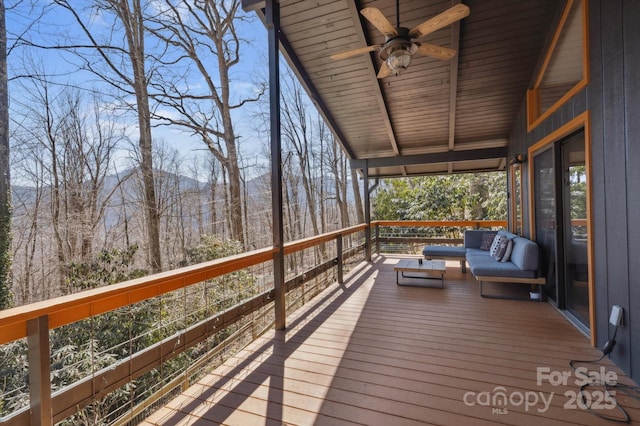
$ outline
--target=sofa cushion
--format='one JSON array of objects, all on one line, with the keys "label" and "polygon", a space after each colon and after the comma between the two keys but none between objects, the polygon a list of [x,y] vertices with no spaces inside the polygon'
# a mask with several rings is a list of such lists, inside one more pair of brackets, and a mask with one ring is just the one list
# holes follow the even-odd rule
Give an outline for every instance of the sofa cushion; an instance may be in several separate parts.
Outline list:
[{"label": "sofa cushion", "polygon": [[506,230],[501,230],[497,231],[498,234],[512,240],[519,236]]},{"label": "sofa cushion", "polygon": [[504,254],[501,258],[500,261],[502,262],[506,262],[510,260],[513,247],[513,240],[507,240],[508,243],[507,246],[506,250]]},{"label": "sofa cushion", "polygon": [[476,256],[471,259],[467,259],[471,271],[474,276],[495,276],[521,278],[536,278],[536,271],[528,270],[522,270],[512,262],[498,262],[493,258],[489,256]]},{"label": "sofa cushion", "polygon": [[490,256],[495,257],[498,251],[503,240],[506,240],[506,237],[502,235],[498,234],[496,234],[496,235],[489,250],[489,252]]},{"label": "sofa cushion", "polygon": [[467,258],[476,256],[489,257],[490,257],[490,255],[488,251],[482,250],[478,248],[467,248],[466,251],[466,256]]},{"label": "sofa cushion", "polygon": [[499,245],[493,256],[494,257],[496,261],[501,261],[504,256],[506,253],[509,245],[512,244],[512,240],[508,240],[506,237],[501,240]]},{"label": "sofa cushion", "polygon": [[437,258],[438,257],[456,257],[465,258],[465,251],[464,247],[460,246],[448,246],[432,245],[428,245],[423,248],[423,255],[428,258],[431,257]]},{"label": "sofa cushion", "polygon": [[465,230],[464,235],[464,248],[472,248],[479,249],[481,245],[483,235],[488,232],[494,233],[494,231],[477,230],[473,229],[474,230]]},{"label": "sofa cushion", "polygon": [[517,237],[513,241],[513,247],[511,255],[511,261],[519,268],[526,271],[537,271],[538,267],[538,258],[539,252],[537,244],[534,242],[525,238]]},{"label": "sofa cushion", "polygon": [[497,233],[491,232],[487,232],[482,234],[482,238],[481,243],[479,249],[489,251],[493,242],[494,238]]}]

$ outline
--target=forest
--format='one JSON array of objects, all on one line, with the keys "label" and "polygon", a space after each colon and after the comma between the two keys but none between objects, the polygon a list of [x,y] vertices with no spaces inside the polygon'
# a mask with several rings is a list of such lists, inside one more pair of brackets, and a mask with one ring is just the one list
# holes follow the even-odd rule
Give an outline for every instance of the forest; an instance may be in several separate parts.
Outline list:
[{"label": "forest", "polygon": [[[1,153],[3,180],[0,184],[0,309],[28,304],[271,245],[272,233],[268,109],[261,24],[244,15],[238,0],[189,2],[166,0],[96,0],[89,2],[4,1],[0,10],[0,46],[6,66],[0,67]],[[364,222],[363,192],[368,187],[350,166],[346,156],[290,70],[282,78],[283,189],[285,241],[291,241]],[[125,315],[116,311],[88,323],[79,323],[56,330],[52,337],[52,364],[64,365],[51,381],[55,389],[172,334],[187,315],[194,322],[256,293],[263,280],[249,273],[236,273],[181,296],[178,309],[171,300],[144,302]],[[372,195],[374,219],[432,220],[506,219],[506,173],[477,174],[385,180]],[[25,404],[25,341],[0,347],[0,417]],[[124,400],[151,393],[159,377],[151,373],[68,420],[68,424],[110,424]],[[177,374],[216,341],[207,343],[173,362],[163,374]],[[128,340],[133,329],[138,340]]]},{"label": "forest", "polygon": [[[9,139],[11,154],[12,214],[12,282],[3,282],[8,290],[2,306],[21,305],[88,288],[78,284],[74,274],[92,267],[98,257],[117,249],[130,254],[129,268],[137,274],[157,272],[188,264],[188,252],[214,237],[244,250],[270,245],[270,199],[267,106],[264,99],[265,82],[251,76],[263,74],[264,65],[245,61],[259,54],[263,43],[246,41],[258,27],[240,9],[240,1],[204,3],[99,1],[80,7],[64,1],[48,2],[20,2],[6,6],[8,79],[11,96]],[[357,177],[347,168],[347,160],[291,73],[284,76],[282,104],[286,233],[288,241],[362,221],[361,209],[349,213],[348,201],[360,196]],[[56,20],[69,21],[68,33],[57,31]]]}]

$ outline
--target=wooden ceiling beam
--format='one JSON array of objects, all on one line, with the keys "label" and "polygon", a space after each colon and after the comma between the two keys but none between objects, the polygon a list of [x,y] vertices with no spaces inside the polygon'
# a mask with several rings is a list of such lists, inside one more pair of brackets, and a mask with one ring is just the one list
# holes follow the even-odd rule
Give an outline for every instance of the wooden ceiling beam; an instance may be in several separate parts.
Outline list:
[{"label": "wooden ceiling beam", "polygon": [[[387,103],[384,97],[380,86],[381,82],[377,78],[377,73],[374,67],[373,60],[367,62],[367,67],[371,75],[370,79],[375,96],[376,101],[380,110],[383,120],[381,124],[389,138],[392,149],[396,154],[400,154],[395,133],[392,125],[390,116],[387,107]],[[363,22],[355,1],[347,0],[348,8],[353,20],[356,31],[362,47],[367,46],[369,41],[364,32]],[[370,56],[378,53],[374,52]]]},{"label": "wooden ceiling beam", "polygon": [[[453,151],[455,142],[455,133],[456,115],[457,99],[458,73],[460,38],[460,21],[457,21],[451,25],[451,45],[450,47],[458,52],[454,57],[450,59],[449,92],[449,140],[448,142],[449,150]],[[460,3],[460,0],[452,0],[452,7]]]},{"label": "wooden ceiling beam", "polygon": [[437,153],[386,157],[363,159],[354,159],[350,160],[351,169],[361,169],[368,166],[368,169],[386,167],[401,167],[415,165],[477,160],[506,158],[508,151],[508,147],[499,147],[495,148],[490,148],[474,150],[456,151],[441,152]]},{"label": "wooden ceiling beam", "polygon": [[243,0],[241,1],[242,9],[246,12],[251,11],[255,11],[264,9],[266,4],[265,0]]}]

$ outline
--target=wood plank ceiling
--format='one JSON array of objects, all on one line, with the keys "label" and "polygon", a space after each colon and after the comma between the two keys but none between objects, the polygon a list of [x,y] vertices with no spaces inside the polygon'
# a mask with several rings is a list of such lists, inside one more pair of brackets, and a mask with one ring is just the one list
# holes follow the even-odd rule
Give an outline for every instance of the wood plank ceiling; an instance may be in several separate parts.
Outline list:
[{"label": "wood plank ceiling", "polygon": [[[415,54],[407,70],[400,75],[378,80],[376,75],[382,63],[376,51],[341,60],[330,60],[329,55],[385,42],[385,37],[358,12],[365,7],[376,7],[396,26],[396,0],[282,0],[280,4],[282,52],[314,101],[355,166],[368,168],[369,176],[395,176],[505,169],[506,149],[510,132],[546,41],[564,2],[555,0],[463,0],[472,13],[461,21],[430,34],[419,40],[458,50],[458,56],[445,61]],[[400,0],[400,26],[411,28],[449,8],[460,0]],[[253,9],[264,20],[263,2],[243,0],[244,9]]]}]

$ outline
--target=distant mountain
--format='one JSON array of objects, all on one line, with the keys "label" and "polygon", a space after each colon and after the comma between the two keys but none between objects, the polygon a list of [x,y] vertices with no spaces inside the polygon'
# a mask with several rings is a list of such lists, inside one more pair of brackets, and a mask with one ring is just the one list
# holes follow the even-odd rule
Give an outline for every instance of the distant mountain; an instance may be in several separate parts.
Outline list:
[{"label": "distant mountain", "polygon": [[[209,198],[211,191],[210,183],[197,180],[184,175],[179,175],[159,170],[155,170],[155,177],[157,184],[156,191],[160,200],[172,191],[177,185],[181,193],[192,192],[201,192],[203,197]],[[104,196],[112,193],[117,186],[119,181],[123,182],[122,191],[117,190],[113,193],[111,205],[116,206],[121,206],[123,202],[123,192],[129,202],[133,199],[142,199],[142,191],[139,180],[132,176],[140,171],[136,169],[129,169],[118,173],[110,175],[105,178],[103,191]],[[247,181],[244,191],[248,198],[249,202],[259,203],[270,198],[271,183],[269,174],[263,174]],[[25,185],[12,185],[12,197],[14,209],[14,214],[22,214],[24,209],[32,207],[36,200],[36,188]],[[316,187],[323,185],[325,192],[328,196],[335,192],[335,184],[332,178],[326,178],[322,181],[316,180]],[[106,212],[105,223],[107,227],[114,224],[118,219],[113,207]],[[49,188],[43,188],[43,202],[47,202],[50,195]],[[348,188],[348,203],[353,201],[353,194],[350,182]],[[303,196],[304,190],[300,182],[298,193]],[[221,188],[219,188],[220,199],[223,199]]]}]

